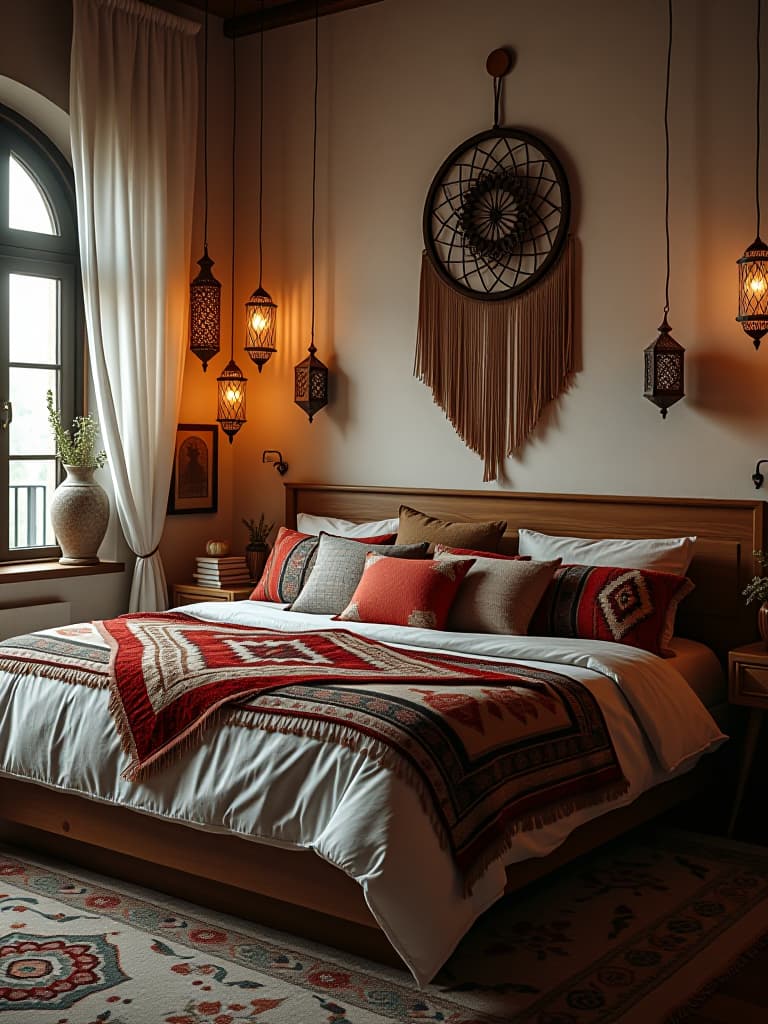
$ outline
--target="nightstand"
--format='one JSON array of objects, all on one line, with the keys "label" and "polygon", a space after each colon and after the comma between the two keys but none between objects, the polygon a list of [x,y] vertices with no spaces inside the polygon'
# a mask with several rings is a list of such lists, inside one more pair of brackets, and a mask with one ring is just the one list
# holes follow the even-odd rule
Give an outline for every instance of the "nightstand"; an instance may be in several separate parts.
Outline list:
[{"label": "nightstand", "polygon": [[219,588],[211,586],[205,586],[194,583],[175,584],[172,589],[171,602],[172,607],[206,601],[214,601],[229,602],[248,599],[253,590],[253,585],[246,585]]},{"label": "nightstand", "polygon": [[729,652],[729,703],[743,706],[750,709],[741,757],[737,789],[727,836],[732,834],[736,821],[757,745],[764,712],[768,710],[768,649],[764,641],[737,648]]}]

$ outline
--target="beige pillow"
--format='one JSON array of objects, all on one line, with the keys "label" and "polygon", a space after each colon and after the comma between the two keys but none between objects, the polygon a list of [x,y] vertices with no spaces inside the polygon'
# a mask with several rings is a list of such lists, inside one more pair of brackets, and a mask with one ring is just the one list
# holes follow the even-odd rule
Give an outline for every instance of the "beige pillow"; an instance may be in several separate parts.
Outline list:
[{"label": "beige pillow", "polygon": [[429,542],[429,551],[433,550],[435,544],[439,543],[453,547],[468,548],[491,552],[496,552],[501,538],[507,527],[506,521],[486,522],[452,522],[432,517],[404,505],[399,509],[399,528],[396,540],[396,544],[410,544],[425,541]]},{"label": "beige pillow", "polygon": [[574,564],[605,567],[638,568],[682,575],[686,574],[694,553],[695,536],[646,539],[594,539],[552,535],[526,529],[520,529],[518,550],[521,555],[527,555],[540,561],[559,557],[565,565]]},{"label": "beige pillow", "polygon": [[[518,635],[525,635],[534,612],[560,564],[560,559],[544,562],[476,557],[475,562],[464,579],[452,605],[445,628],[450,631]],[[436,560],[462,560],[460,556],[437,550],[434,556]]]}]

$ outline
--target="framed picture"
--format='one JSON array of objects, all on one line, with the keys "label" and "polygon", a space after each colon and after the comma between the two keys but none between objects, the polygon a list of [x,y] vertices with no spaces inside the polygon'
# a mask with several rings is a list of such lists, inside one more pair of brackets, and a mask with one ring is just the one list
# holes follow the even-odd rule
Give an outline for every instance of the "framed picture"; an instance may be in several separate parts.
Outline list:
[{"label": "framed picture", "polygon": [[218,425],[179,424],[177,429],[173,468],[168,505],[168,514],[212,513],[217,511],[218,467]]}]

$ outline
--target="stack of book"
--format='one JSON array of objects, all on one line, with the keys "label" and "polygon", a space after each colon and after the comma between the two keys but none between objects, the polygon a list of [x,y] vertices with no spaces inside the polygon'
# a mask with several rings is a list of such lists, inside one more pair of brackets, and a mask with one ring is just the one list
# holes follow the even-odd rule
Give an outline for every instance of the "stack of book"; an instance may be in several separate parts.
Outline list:
[{"label": "stack of book", "polygon": [[196,559],[197,567],[193,575],[198,584],[218,588],[224,588],[242,586],[250,583],[249,570],[244,556],[200,556]]}]

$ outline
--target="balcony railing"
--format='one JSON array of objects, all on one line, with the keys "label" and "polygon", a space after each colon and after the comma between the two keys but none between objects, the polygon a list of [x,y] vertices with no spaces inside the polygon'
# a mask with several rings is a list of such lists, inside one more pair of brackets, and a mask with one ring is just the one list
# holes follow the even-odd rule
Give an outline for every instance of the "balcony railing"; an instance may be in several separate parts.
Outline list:
[{"label": "balcony railing", "polygon": [[47,515],[47,488],[43,485],[10,485],[10,548],[16,548],[45,546],[45,539]]}]

